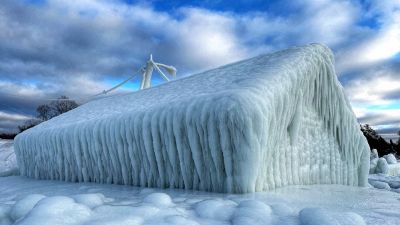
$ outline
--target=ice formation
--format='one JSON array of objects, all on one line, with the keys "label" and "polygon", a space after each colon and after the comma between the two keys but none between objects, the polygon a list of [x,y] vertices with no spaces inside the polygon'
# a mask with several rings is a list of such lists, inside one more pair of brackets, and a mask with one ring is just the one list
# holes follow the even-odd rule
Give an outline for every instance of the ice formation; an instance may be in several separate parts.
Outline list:
[{"label": "ice formation", "polygon": [[370,169],[369,173],[372,174],[378,173],[385,174],[392,176],[396,176],[400,175],[400,163],[397,162],[397,160],[393,154],[387,154],[380,158],[379,157],[376,149],[373,149],[370,156]]},{"label": "ice formation", "polygon": [[301,224],[308,225],[322,225],[320,224],[329,225],[366,225],[364,219],[359,215],[355,213],[351,212],[332,212],[324,209],[318,208],[306,208],[301,210],[299,214],[301,222]]},{"label": "ice formation", "polygon": [[386,154],[388,155],[384,155],[383,158],[385,158],[388,164],[396,164],[397,162],[397,160],[393,154]]},{"label": "ice formation", "polygon": [[14,152],[13,141],[11,140],[6,140],[0,139],[0,177],[4,176],[17,175],[18,175],[17,160]]},{"label": "ice formation", "polygon": [[293,184],[327,184],[366,185],[369,168],[369,150],[367,142],[360,131],[352,109],[335,74],[332,53],[326,46],[312,44],[252,58],[134,93],[109,97],[93,101],[41,124],[18,135],[15,141],[15,149],[21,174],[29,177],[80,182],[91,182],[125,184],[145,187],[180,188],[220,192],[234,192],[238,193],[260,191]]}]

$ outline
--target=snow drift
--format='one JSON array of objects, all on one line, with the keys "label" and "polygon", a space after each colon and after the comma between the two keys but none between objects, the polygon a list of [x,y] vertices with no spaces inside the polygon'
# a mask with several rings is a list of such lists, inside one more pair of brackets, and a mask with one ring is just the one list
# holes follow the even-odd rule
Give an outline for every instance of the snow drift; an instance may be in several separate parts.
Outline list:
[{"label": "snow drift", "polygon": [[366,185],[369,168],[369,149],[342,88],[335,75],[332,53],[328,48],[317,44],[307,45],[245,60],[138,92],[95,100],[41,124],[18,135],[15,141],[15,149],[21,174],[29,177],[80,182],[91,182],[125,184],[150,187],[195,189],[208,191],[237,193],[260,191],[293,184],[327,184]]}]

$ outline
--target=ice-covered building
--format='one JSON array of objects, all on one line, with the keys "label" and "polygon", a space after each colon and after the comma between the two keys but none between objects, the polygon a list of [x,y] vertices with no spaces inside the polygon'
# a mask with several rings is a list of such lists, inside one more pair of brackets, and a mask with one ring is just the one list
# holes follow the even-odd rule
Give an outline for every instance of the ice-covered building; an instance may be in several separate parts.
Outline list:
[{"label": "ice-covered building", "polygon": [[332,53],[328,48],[317,44],[312,44],[252,58],[137,92],[95,100],[41,124],[18,135],[14,144],[21,174],[29,177],[80,182],[112,183],[151,187],[194,189],[221,192],[248,192],[261,191],[292,184],[331,184],[366,185],[369,168],[369,149],[342,88],[335,75]]}]

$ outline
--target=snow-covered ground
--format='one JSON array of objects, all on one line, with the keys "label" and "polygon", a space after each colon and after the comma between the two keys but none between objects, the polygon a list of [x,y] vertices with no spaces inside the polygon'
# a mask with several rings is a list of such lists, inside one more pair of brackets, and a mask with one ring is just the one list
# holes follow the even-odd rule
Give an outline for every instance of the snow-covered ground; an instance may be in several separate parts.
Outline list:
[{"label": "snow-covered ground", "polygon": [[17,166],[16,158],[14,153],[13,142],[12,140],[8,140],[0,139],[0,176],[3,176],[14,175],[18,173]]},{"label": "snow-covered ground", "polygon": [[369,177],[369,181],[370,185],[374,186],[375,188],[382,189],[390,190],[395,192],[400,193],[400,176],[391,176],[383,174],[370,174]]},{"label": "snow-covered ground", "polygon": [[364,188],[336,185],[291,186],[277,189],[273,191],[250,194],[222,194],[180,190],[139,188],[130,186],[104,185],[89,183],[72,183],[56,181],[40,181],[21,177],[12,176],[0,178],[0,224],[28,224],[32,225],[59,224],[157,224],[252,224],[347,224],[400,224],[400,197],[398,193],[371,188]]},{"label": "snow-covered ground", "polygon": [[[0,177],[0,225],[23,224],[36,225],[60,225],[64,224],[73,225],[95,225],[176,224],[192,225],[197,224],[213,224],[220,225],[229,224],[250,225],[265,224],[282,224],[327,225],[378,224],[383,225],[400,224],[400,194],[396,193],[400,184],[400,177],[392,177],[385,175],[374,174],[370,176],[370,182],[378,181],[383,183],[384,189],[366,188],[336,185],[325,185],[291,186],[277,189],[273,191],[250,194],[226,194],[168,189],[159,189],[141,188],[129,186],[96,184],[92,183],[74,183],[55,181],[37,180],[16,176]],[[1,163],[4,175],[9,174],[4,171],[16,170],[16,162],[11,141],[1,140],[0,153]]]}]

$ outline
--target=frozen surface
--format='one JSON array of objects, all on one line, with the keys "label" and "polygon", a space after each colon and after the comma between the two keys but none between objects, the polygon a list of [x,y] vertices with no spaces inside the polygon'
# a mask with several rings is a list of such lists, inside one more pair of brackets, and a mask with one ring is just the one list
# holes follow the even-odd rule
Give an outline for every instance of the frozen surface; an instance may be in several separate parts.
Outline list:
[{"label": "frozen surface", "polygon": [[15,175],[18,174],[17,162],[16,157],[14,152],[13,141],[14,140],[8,140],[0,139],[0,177],[3,176]]},{"label": "frozen surface", "polygon": [[320,224],[327,225],[364,225],[366,224],[363,218],[359,215],[355,213],[351,212],[334,212],[320,208],[306,208],[302,210],[299,213],[301,224],[308,225],[322,225]]},{"label": "frozen surface", "polygon": [[377,173],[388,174],[389,170],[389,166],[385,158],[382,157],[378,159],[377,164],[375,171]]},{"label": "frozen surface", "polygon": [[373,186],[377,188],[390,190],[396,192],[400,193],[400,176],[393,176],[385,174],[370,174],[369,177],[369,183]]},{"label": "frozen surface", "polygon": [[24,132],[16,136],[15,147],[21,174],[29,177],[70,181],[126,184],[145,187],[179,188],[223,192],[233,192],[237,193],[267,190],[288,185],[305,184],[329,184],[366,185],[369,168],[369,148],[334,71],[332,51],[322,45],[314,44],[256,57],[141,91],[92,101]]},{"label": "frozen surface", "polygon": [[379,158],[376,150],[374,148],[370,156],[370,174],[384,174],[390,176],[400,176],[400,164],[392,153]]},{"label": "frozen surface", "polygon": [[371,181],[370,179],[369,184],[376,188],[380,189],[384,189],[389,190],[391,189],[388,183],[387,182],[372,180]]},{"label": "frozen surface", "polygon": [[400,176],[400,163],[396,163],[394,164],[389,164],[388,167],[388,175],[393,176]]},{"label": "frozen surface", "polygon": [[396,164],[397,162],[397,160],[393,154],[388,154],[384,156],[383,156],[386,160],[388,164]]},{"label": "frozen surface", "polygon": [[249,194],[224,194],[174,189],[160,189],[140,188],[129,186],[88,183],[72,183],[57,181],[47,181],[11,176],[0,178],[0,224],[59,225],[136,225],[160,225],[164,224],[177,225],[227,225],[231,224],[246,225],[282,225],[321,224],[350,225],[368,224],[375,225],[391,225],[400,224],[400,194],[384,190],[336,185],[322,185],[290,186],[276,189],[269,192],[260,192]]}]

